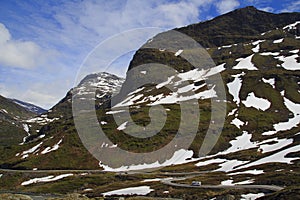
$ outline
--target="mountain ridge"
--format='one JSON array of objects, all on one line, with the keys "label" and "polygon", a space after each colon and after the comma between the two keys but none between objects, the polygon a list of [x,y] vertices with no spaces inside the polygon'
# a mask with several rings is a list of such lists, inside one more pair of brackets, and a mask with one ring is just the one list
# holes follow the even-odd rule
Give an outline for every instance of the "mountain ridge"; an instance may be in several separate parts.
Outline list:
[{"label": "mountain ridge", "polygon": [[41,107],[35,105],[31,103],[26,102],[16,99],[10,99],[14,102],[28,110],[39,115],[40,114],[42,114],[46,112],[47,110]]},{"label": "mountain ridge", "polygon": [[[187,35],[196,41],[206,49],[235,44],[265,39],[266,33],[271,30],[286,26],[300,20],[300,13],[289,13],[275,14],[257,10],[254,6],[238,9],[217,17],[211,20],[205,21],[179,28],[175,28],[174,30]],[[171,62],[167,63],[166,60],[169,59],[169,55],[163,55],[163,52],[160,52],[161,56],[154,56],[150,56],[157,54],[157,51],[151,49],[145,48],[142,46],[134,55],[129,65],[128,70],[131,70],[134,66],[138,66],[142,63],[155,62],[165,64],[174,67]],[[184,65],[179,59],[175,57],[173,62],[177,64]],[[273,39],[277,39],[283,35],[276,33],[272,36]],[[294,34],[300,34],[300,29],[299,27],[294,30]],[[160,33],[153,38],[154,40],[159,38],[163,33]],[[257,31],[258,23],[261,26]],[[240,28],[244,26],[244,30]],[[216,64],[220,64],[215,60]],[[164,47],[160,48],[164,50]]]},{"label": "mountain ridge", "polygon": [[[300,13],[285,13],[275,14],[259,10],[252,6],[238,9],[217,17],[212,20],[207,21],[194,24],[179,28],[173,29],[188,35],[194,39],[198,42],[204,47],[217,47],[237,43],[245,42],[249,41],[253,39],[258,39],[257,35],[270,30],[278,28],[281,28],[286,25],[300,20]],[[200,34],[195,37],[195,33]],[[205,37],[205,35],[209,35],[209,38]],[[205,39],[201,39],[202,36]],[[231,42],[227,42],[228,39]],[[232,34],[234,38],[231,37]]]}]

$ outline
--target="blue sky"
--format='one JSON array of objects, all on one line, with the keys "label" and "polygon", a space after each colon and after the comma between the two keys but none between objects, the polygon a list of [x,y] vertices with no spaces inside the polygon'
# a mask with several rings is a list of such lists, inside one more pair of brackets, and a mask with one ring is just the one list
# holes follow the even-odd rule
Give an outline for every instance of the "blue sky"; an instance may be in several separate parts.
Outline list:
[{"label": "blue sky", "polygon": [[[0,94],[7,97],[15,98],[33,103],[43,107],[49,108],[59,101],[74,84],[81,65],[87,56],[97,45],[115,35],[131,29],[150,27],[157,27],[164,30],[186,25],[209,19],[237,8],[252,5],[260,9],[274,13],[300,11],[300,0],[191,0],[149,0],[145,1],[135,0],[85,0],[53,1],[47,0],[43,1],[31,0],[0,1]],[[114,62],[109,72],[124,76],[132,53],[128,53]],[[99,71],[108,70],[99,66]]]}]

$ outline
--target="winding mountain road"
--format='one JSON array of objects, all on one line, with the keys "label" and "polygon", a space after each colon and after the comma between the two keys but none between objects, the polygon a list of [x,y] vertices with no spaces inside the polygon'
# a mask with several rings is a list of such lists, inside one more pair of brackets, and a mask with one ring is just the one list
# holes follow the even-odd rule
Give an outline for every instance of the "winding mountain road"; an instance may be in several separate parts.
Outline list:
[{"label": "winding mountain road", "polygon": [[283,187],[272,185],[205,185],[195,186],[186,184],[174,183],[172,182],[175,181],[185,180],[188,178],[192,178],[195,176],[186,176],[188,177],[183,177],[172,179],[173,180],[167,179],[161,180],[161,181],[163,184],[175,187],[193,188],[197,188],[216,189],[263,189],[273,191],[279,191],[284,189]]},{"label": "winding mountain road", "polygon": [[[208,173],[208,171],[203,171],[199,172],[189,172],[175,173],[165,172],[153,173],[155,174],[171,176],[183,176],[171,179],[162,179],[161,182],[163,184],[175,187],[194,188],[219,189],[263,189],[273,191],[279,191],[284,189],[283,187],[272,185],[205,185],[195,186],[186,184],[176,183],[172,182],[175,181],[180,181],[195,177],[202,174]],[[27,173],[71,173],[69,172],[78,173],[108,173],[102,170],[28,170],[6,169],[0,169],[0,172],[6,172]],[[138,173],[145,174],[149,174],[149,172],[140,172]],[[137,173],[139,172],[134,172]]]}]

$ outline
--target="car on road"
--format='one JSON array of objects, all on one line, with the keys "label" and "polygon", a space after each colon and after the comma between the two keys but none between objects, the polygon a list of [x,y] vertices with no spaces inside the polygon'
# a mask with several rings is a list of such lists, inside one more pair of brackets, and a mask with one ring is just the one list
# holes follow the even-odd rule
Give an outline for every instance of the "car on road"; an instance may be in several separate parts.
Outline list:
[{"label": "car on road", "polygon": [[191,186],[201,186],[201,182],[199,181],[192,181]]}]

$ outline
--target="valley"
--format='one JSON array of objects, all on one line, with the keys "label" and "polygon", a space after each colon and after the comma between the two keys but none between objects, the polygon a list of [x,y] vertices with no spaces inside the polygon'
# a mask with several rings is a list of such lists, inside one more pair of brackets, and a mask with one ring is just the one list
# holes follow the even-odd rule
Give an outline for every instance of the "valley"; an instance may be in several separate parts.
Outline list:
[{"label": "valley", "polygon": [[[5,97],[0,97],[0,122],[1,126],[0,155],[0,193],[28,194],[32,196],[46,195],[40,199],[132,199],[293,199],[300,198],[300,117],[300,13],[272,14],[249,6],[228,13],[211,20],[176,29],[178,36],[170,31],[159,34],[144,44],[133,56],[125,79],[106,72],[101,72],[88,75],[59,102],[49,110],[36,113]],[[204,47],[200,50],[186,40],[173,39],[184,33]],[[150,63],[160,63],[171,68],[165,72],[162,65],[151,66]],[[201,62],[193,62],[200,51],[202,58]],[[192,185],[193,181],[200,185]]]}]

